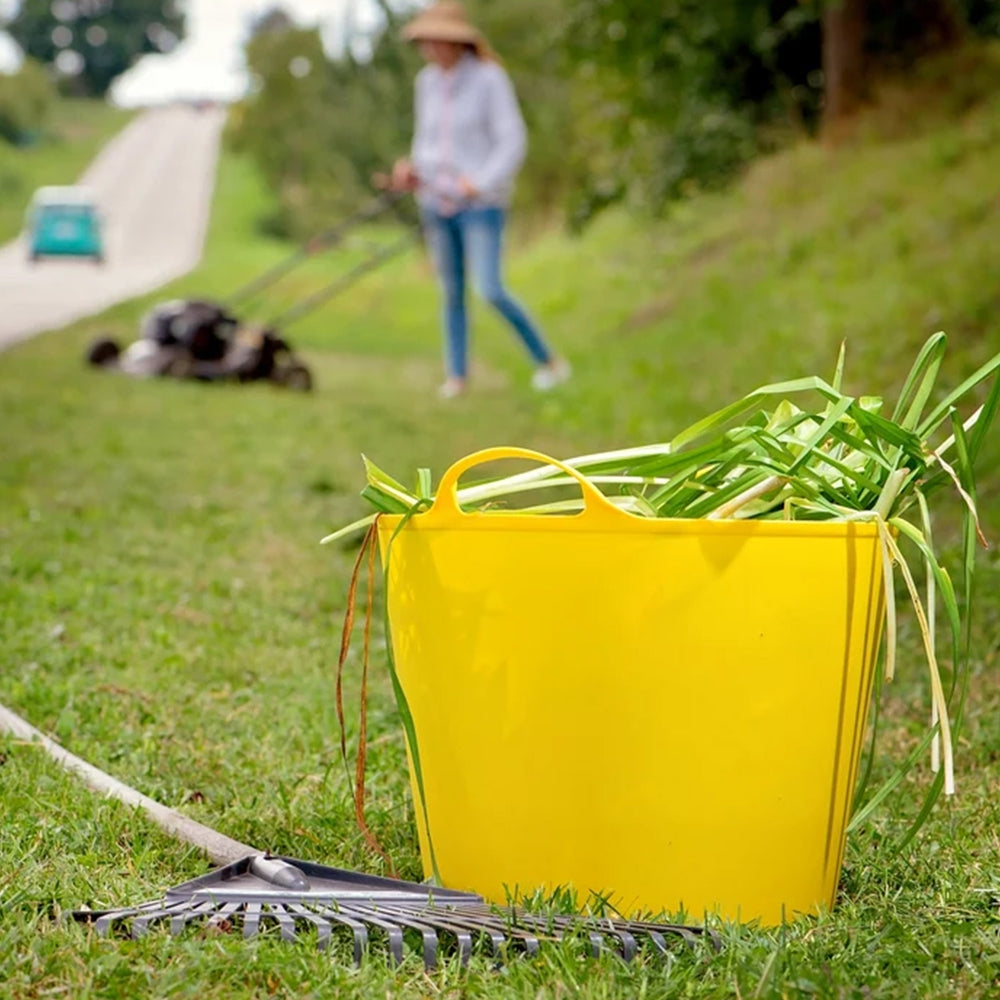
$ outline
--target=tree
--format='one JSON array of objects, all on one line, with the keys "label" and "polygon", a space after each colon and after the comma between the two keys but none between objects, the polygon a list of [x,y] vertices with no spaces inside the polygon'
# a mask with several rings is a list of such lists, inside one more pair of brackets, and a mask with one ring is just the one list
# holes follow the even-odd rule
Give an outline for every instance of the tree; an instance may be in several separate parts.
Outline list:
[{"label": "tree", "polygon": [[669,4],[628,0],[580,0],[570,5],[566,49],[589,96],[585,114],[590,123],[591,160],[598,170],[586,169],[576,213],[581,223],[596,209],[617,197],[629,197],[656,211],[691,190],[719,186],[763,147],[760,126],[777,117],[798,117],[807,127],[815,117],[817,103],[814,73],[819,64],[818,8],[808,0],[719,0],[709,4],[693,0],[677,0]]},{"label": "tree", "polygon": [[865,0],[832,0],[823,11],[823,29],[822,67],[824,82],[824,126],[828,133],[835,129],[837,124],[855,113],[862,104],[867,92],[865,56]]},{"label": "tree", "polygon": [[253,21],[250,32],[251,39],[259,35],[279,33],[296,28],[294,20],[282,6],[273,6],[267,10]]},{"label": "tree", "polygon": [[[827,0],[822,14],[824,99],[823,128],[828,135],[834,136],[842,124],[860,108],[868,94],[872,73],[879,68],[905,68],[919,57],[954,46],[964,38],[970,25],[968,15],[972,12],[959,6],[958,0]],[[994,2],[980,5],[997,9],[998,5]]]},{"label": "tree", "polygon": [[[299,27],[273,11],[254,26],[245,54],[254,84],[251,92],[236,110],[229,138],[235,147],[251,154],[278,200],[278,213],[266,220],[267,228],[284,235],[308,237],[372,196],[371,175],[385,170],[408,146],[412,117],[412,78],[417,66],[416,53],[400,37],[398,16],[386,5],[380,31],[353,39],[336,59],[327,57],[318,31]],[[354,55],[355,46],[364,58]]]},{"label": "tree", "polygon": [[22,0],[19,9],[3,26],[27,55],[54,68],[68,91],[79,95],[103,96],[117,77],[125,73],[143,54],[170,51],[184,35],[185,18],[174,0]]},{"label": "tree", "polygon": [[53,85],[44,67],[27,58],[17,73],[10,75],[0,75],[0,139],[12,144],[21,144],[32,141],[42,130],[55,94]]},{"label": "tree", "polygon": [[577,0],[569,5],[568,49],[578,74],[586,74],[592,102],[591,119],[606,122],[598,137],[597,175],[592,169],[585,185],[599,194],[596,204],[616,195],[639,194],[654,211],[690,189],[720,184],[761,149],[774,124],[791,124],[836,135],[862,105],[876,76],[886,71],[906,72],[918,58],[956,45],[971,31],[995,35],[1000,25],[1000,0],[715,0],[711,4],[692,0]]},{"label": "tree", "polygon": [[281,204],[280,218],[268,220],[270,227],[284,234],[300,231],[316,213],[315,199],[321,196],[328,184],[326,176],[329,153],[323,134],[323,121],[329,99],[328,66],[318,31],[293,27],[283,30],[267,30],[254,34],[247,47],[247,63],[252,76],[252,92],[236,113],[231,138],[237,149],[246,151],[252,156]]}]

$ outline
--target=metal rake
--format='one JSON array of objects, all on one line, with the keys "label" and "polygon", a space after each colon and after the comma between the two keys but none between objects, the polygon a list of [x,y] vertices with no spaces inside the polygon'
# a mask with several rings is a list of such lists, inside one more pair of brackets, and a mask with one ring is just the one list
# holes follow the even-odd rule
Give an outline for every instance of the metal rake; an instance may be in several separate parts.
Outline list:
[{"label": "metal rake", "polygon": [[441,951],[457,952],[463,966],[470,960],[475,942],[481,942],[496,960],[502,959],[509,945],[529,956],[536,955],[544,941],[586,940],[591,956],[611,951],[629,963],[646,942],[654,955],[669,955],[671,942],[691,946],[704,938],[718,951],[719,941],[714,933],[698,927],[633,920],[529,913],[518,907],[489,906],[479,895],[362,874],[289,858],[252,855],[169,890],[163,899],[124,909],[72,912],[73,919],[94,925],[99,935],[129,931],[131,938],[140,938],[156,925],[167,924],[173,935],[198,922],[233,930],[240,925],[246,939],[276,925],[282,940],[295,941],[303,930],[312,929],[320,949],[329,947],[335,936],[348,935],[352,943],[354,964],[360,965],[374,938],[384,940],[392,966],[404,961],[405,931],[420,937],[423,963],[428,970],[436,968]]}]

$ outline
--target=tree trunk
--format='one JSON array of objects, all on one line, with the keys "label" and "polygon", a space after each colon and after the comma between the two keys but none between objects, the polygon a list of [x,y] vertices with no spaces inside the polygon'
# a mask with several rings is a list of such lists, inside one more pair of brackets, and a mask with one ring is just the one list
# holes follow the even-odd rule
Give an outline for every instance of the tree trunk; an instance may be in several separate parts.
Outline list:
[{"label": "tree trunk", "polygon": [[866,96],[865,35],[865,0],[832,0],[824,9],[823,18],[822,65],[824,77],[824,97],[823,130],[828,136],[837,132],[844,121],[857,111]]},{"label": "tree trunk", "polygon": [[930,52],[942,50],[955,46],[966,37],[966,24],[954,0],[931,0],[923,5],[924,38],[924,50]]}]

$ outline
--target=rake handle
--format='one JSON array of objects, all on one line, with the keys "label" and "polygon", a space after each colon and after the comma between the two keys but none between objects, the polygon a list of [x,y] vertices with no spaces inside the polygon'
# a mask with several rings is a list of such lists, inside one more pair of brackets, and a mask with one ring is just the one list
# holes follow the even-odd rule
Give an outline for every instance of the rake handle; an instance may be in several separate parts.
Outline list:
[{"label": "rake handle", "polygon": [[0,730],[30,743],[37,743],[63,768],[79,775],[91,789],[108,797],[114,798],[129,806],[142,809],[153,822],[167,833],[204,851],[213,863],[225,865],[240,860],[250,854],[262,854],[258,849],[234,840],[146,796],[72,754],[8,709],[0,704]]}]

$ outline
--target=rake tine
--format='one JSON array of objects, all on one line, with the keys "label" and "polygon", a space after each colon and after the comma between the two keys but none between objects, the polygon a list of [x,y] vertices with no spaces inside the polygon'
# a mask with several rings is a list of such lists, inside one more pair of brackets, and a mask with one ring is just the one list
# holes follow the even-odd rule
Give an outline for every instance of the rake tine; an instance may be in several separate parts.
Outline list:
[{"label": "rake tine", "polygon": [[607,946],[602,933],[590,926],[585,926],[579,920],[572,917],[557,914],[541,920],[547,920],[554,929],[554,934],[557,940],[564,941],[566,934],[585,929],[590,945],[591,956],[598,959]]},{"label": "rake tine", "polygon": [[543,917],[539,917],[528,914],[519,914],[516,918],[520,921],[526,918],[536,927],[544,927],[550,936],[561,942],[565,940],[567,933],[572,933],[581,930],[585,930],[590,946],[590,953],[592,957],[599,958],[606,945],[603,935],[591,926],[586,926],[574,918],[556,914]]},{"label": "rake tine", "polygon": [[[404,904],[396,904],[386,901],[372,904],[375,911],[381,913],[405,926],[419,931],[422,936],[425,968],[429,971],[437,968],[437,959],[440,943],[437,931],[438,927],[435,914],[432,907],[424,907],[415,912]],[[471,954],[471,937],[468,950]]]},{"label": "rake tine", "polygon": [[342,913],[337,906],[322,910],[322,917],[332,923],[336,923],[351,929],[353,938],[353,956],[355,966],[360,968],[364,954],[368,947],[369,941],[368,931],[365,924]]},{"label": "rake tine", "polygon": [[623,925],[612,920],[598,922],[593,920],[587,921],[578,916],[573,916],[558,914],[542,917],[528,913],[518,912],[513,916],[516,922],[544,931],[550,936],[561,941],[570,933],[585,931],[589,942],[591,956],[597,958],[607,948],[606,935],[617,937],[620,947],[613,950],[615,954],[627,963],[633,960],[638,951],[638,944],[633,934]]},{"label": "rake tine", "polygon": [[[383,913],[391,915],[396,922],[404,926],[418,931],[422,935],[423,953],[424,968],[430,971],[437,967],[437,955],[439,942],[436,931],[431,927],[414,918],[411,913],[403,908],[394,908],[389,904],[369,904],[357,903],[357,907],[360,912],[372,915]],[[365,917],[370,920],[370,915]]]},{"label": "rake tine", "polygon": [[[676,928],[652,924],[646,925],[640,922],[617,920],[610,918],[584,918],[577,916],[556,915],[553,919],[562,932],[578,929],[582,926],[593,925],[593,932],[588,928],[588,934],[593,942],[595,935],[608,935],[617,939],[620,947],[615,951],[627,964],[634,960],[639,950],[639,942],[636,936],[643,934],[656,935],[655,943],[662,952],[667,953],[666,941],[659,932],[663,930],[675,930]],[[598,952],[594,950],[595,958]]]},{"label": "rake tine", "polygon": [[97,934],[101,937],[107,937],[111,931],[115,922],[129,915],[133,911],[126,909],[107,912],[102,915],[93,923]]},{"label": "rake tine", "polygon": [[647,930],[643,932],[652,943],[655,949],[662,955],[669,955],[670,953],[665,939],[663,935],[653,930]]},{"label": "rake tine", "polygon": [[471,931],[466,928],[461,928],[452,926],[446,923],[440,923],[438,926],[455,936],[459,952],[459,960],[462,967],[467,966],[471,960],[473,943]]},{"label": "rake tine", "polygon": [[519,940],[523,941],[528,957],[535,957],[539,954],[541,938],[550,936],[548,929],[539,925],[531,926],[531,922],[521,922],[523,915],[514,913],[511,918],[511,922],[509,926],[509,933]]},{"label": "rake tine", "polygon": [[609,920],[606,933],[618,938],[621,945],[620,957],[627,963],[632,962],[638,951],[638,944],[636,938],[629,930],[613,921]]},{"label": "rake tine", "polygon": [[[611,936],[617,938],[620,944],[619,956],[627,963],[631,962],[635,957],[638,951],[638,944],[632,930],[632,925],[626,922],[617,921],[611,918],[591,919],[585,923],[594,927],[592,932],[588,927],[588,933],[593,941],[595,936],[599,937],[603,944],[605,936]],[[573,916],[557,918],[566,930],[574,930],[581,926],[581,918]]]},{"label": "rake tine", "polygon": [[216,908],[211,902],[203,902],[178,911],[170,917],[169,929],[172,935],[177,936],[182,932],[186,924],[193,922],[204,916],[211,916]]},{"label": "rake tine", "polygon": [[635,932],[647,935],[659,946],[669,951],[665,936],[669,934],[681,939],[684,944],[691,948],[707,940],[714,951],[720,952],[722,947],[721,942],[717,934],[709,929],[683,925],[663,924],[647,921],[630,921],[628,926]]},{"label": "rake tine", "polygon": [[549,937],[557,940],[561,939],[563,929],[559,923],[559,917],[555,915],[547,915],[543,916],[524,911],[512,910],[509,918],[512,927],[529,929],[544,937]]},{"label": "rake tine", "polygon": [[326,950],[330,943],[332,928],[329,920],[325,919],[325,915],[319,915],[301,904],[291,903],[287,905],[287,909],[296,916],[314,925],[317,930],[317,946],[319,950]]},{"label": "rake tine", "polygon": [[[420,910],[416,915],[421,921],[425,921],[437,930],[455,937],[461,966],[466,966],[471,961],[473,942],[472,934],[474,929],[469,927],[469,922],[461,923],[449,918],[449,910],[431,905]],[[408,915],[407,912],[390,904],[386,909]]]},{"label": "rake tine", "polygon": [[507,941],[507,936],[498,926],[503,927],[502,923],[490,914],[464,907],[457,909],[448,905],[447,907],[432,907],[421,915],[432,917],[435,924],[447,932],[455,935],[461,952],[471,958],[473,932],[488,938],[491,955],[497,956]]},{"label": "rake tine", "polygon": [[[703,936],[683,928],[670,928],[670,931],[680,938],[690,947],[695,947],[700,941],[705,940]],[[715,950],[719,950],[720,947],[714,935],[710,935],[709,938]]]},{"label": "rake tine", "polygon": [[219,926],[235,917],[242,908],[243,904],[238,902],[232,902],[224,905],[216,912],[210,916],[207,922],[209,926]]},{"label": "rake tine", "polygon": [[[97,934],[102,937],[108,936],[116,923],[135,914],[148,911],[160,911],[164,905],[162,901],[153,901],[139,906],[88,914],[94,924]],[[96,915],[97,920],[93,920]]]},{"label": "rake tine", "polygon": [[474,910],[470,908],[470,914],[477,913],[482,921],[490,926],[497,927],[505,942],[509,939],[513,939],[522,943],[528,957],[536,957],[539,952],[540,944],[538,936],[525,927],[518,925],[518,914],[512,911],[510,916],[501,916],[495,911],[483,907],[479,907]]},{"label": "rake tine", "polygon": [[[588,931],[588,938],[590,942],[592,957],[599,958],[605,947],[604,939],[601,935],[592,931]],[[562,934],[559,939],[562,940]]]},{"label": "rake tine", "polygon": [[706,928],[689,927],[677,925],[666,925],[644,924],[644,928],[648,931],[665,931],[680,937],[688,946],[693,947],[707,940],[714,951],[718,953],[722,951],[722,941],[716,932]]},{"label": "rake tine", "polygon": [[132,925],[131,934],[132,940],[138,940],[148,932],[150,924],[160,920],[171,918],[176,914],[183,912],[189,905],[185,900],[161,906],[154,910],[148,910],[134,919]]},{"label": "rake tine", "polygon": [[706,928],[697,928],[688,926],[668,924],[659,924],[647,921],[631,921],[630,926],[648,933],[654,932],[659,934],[670,933],[682,938],[686,944],[693,947],[700,942],[707,939],[715,952],[721,951],[721,940],[715,932]]},{"label": "rake tine", "polygon": [[[471,922],[475,925],[477,931],[488,938],[490,945],[490,953],[495,956],[500,953],[506,941],[505,935],[496,929],[494,925],[475,914],[470,913],[467,921],[464,917],[454,916],[455,921],[463,920],[466,926]],[[454,911],[449,910],[448,913],[450,918]]]},{"label": "rake tine", "polygon": [[290,917],[284,905],[280,903],[266,904],[262,916],[262,920],[267,919],[272,920],[278,924],[282,940],[293,943],[297,938],[296,924],[294,919]]},{"label": "rake tine", "polygon": [[365,921],[385,931],[388,936],[391,965],[400,966],[404,960],[403,939],[402,929],[398,926],[368,913],[363,908],[352,902],[351,904],[341,903],[340,910],[346,910],[349,915]]},{"label": "rake tine", "polygon": [[243,938],[248,939],[258,934],[260,925],[261,913],[261,904],[257,902],[250,902],[245,905],[244,917]]},{"label": "rake tine", "polygon": [[[491,954],[495,956],[499,954],[506,940],[504,935],[475,913],[467,913],[448,907],[433,907],[432,911],[434,918],[438,925],[448,932],[456,936],[461,953],[470,959],[473,944],[472,933],[487,937]],[[462,965],[467,963],[464,957]]]}]

